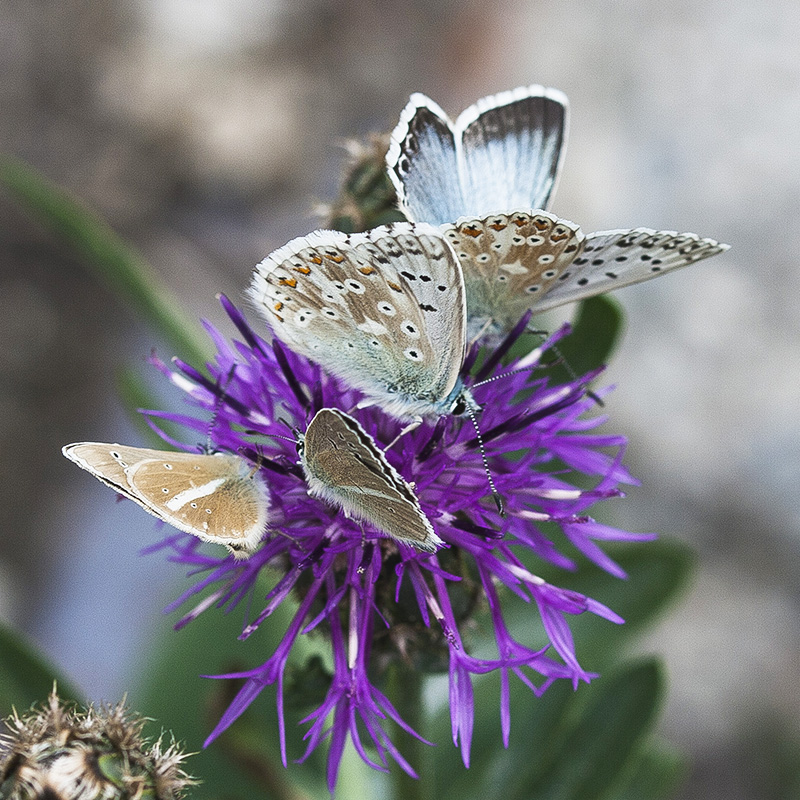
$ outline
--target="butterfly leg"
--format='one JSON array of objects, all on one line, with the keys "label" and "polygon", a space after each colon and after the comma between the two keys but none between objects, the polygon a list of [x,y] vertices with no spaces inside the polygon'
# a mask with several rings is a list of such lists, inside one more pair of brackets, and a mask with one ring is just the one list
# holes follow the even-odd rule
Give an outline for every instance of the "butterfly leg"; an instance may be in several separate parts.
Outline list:
[{"label": "butterfly leg", "polygon": [[398,434],[383,450],[388,450],[402,438],[403,436],[419,427],[422,423],[424,419],[420,416],[416,416],[412,421],[402,428]]}]

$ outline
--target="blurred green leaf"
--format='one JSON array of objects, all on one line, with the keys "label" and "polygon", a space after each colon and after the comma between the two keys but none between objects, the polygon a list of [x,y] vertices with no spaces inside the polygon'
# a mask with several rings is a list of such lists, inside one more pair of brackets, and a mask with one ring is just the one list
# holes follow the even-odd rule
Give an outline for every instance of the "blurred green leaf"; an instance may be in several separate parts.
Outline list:
[{"label": "blurred green leaf", "polygon": [[40,703],[46,700],[53,688],[54,680],[57,684],[58,695],[63,699],[83,702],[82,696],[72,684],[29,643],[21,635],[0,623],[0,717],[4,717],[11,713],[14,707],[20,713],[26,710],[34,703]]},{"label": "blurred green leaf", "polygon": [[41,223],[63,238],[77,253],[96,276],[118,294],[125,304],[131,306],[179,355],[199,368],[204,364],[208,349],[204,335],[180,310],[180,305],[139,253],[124,241],[95,213],[60,187],[51,182],[25,162],[6,155],[0,155],[0,182]]},{"label": "blurred green leaf", "polygon": [[[324,784],[324,747],[301,765],[291,763],[303,754],[302,734],[306,728],[297,723],[311,710],[311,706],[287,708],[286,716],[289,768],[285,770],[280,760],[275,686],[267,686],[243,716],[205,750],[203,744],[244,680],[211,680],[200,676],[240,671],[258,667],[274,652],[285,631],[292,613],[289,602],[285,602],[248,640],[239,642],[245,602],[228,615],[212,606],[180,631],[165,629],[154,644],[150,661],[140,679],[141,685],[128,693],[132,706],[172,732],[190,751],[197,752],[188,765],[192,774],[204,782],[192,791],[193,800],[213,799],[246,800],[253,797],[301,798],[308,797],[331,798]],[[305,636],[298,643],[298,661],[314,658],[313,646],[304,649]],[[255,597],[263,597],[269,587],[258,585],[255,590]],[[183,608],[184,613],[198,601],[197,597]]]},{"label": "blurred green leaf", "polygon": [[630,771],[623,783],[614,793],[614,800],[664,800],[673,797],[689,771],[686,761],[671,744],[657,738],[654,742],[649,742],[633,760]]},{"label": "blurred green leaf", "polygon": [[[534,798],[538,800],[604,800],[623,781],[626,768],[632,764],[645,735],[649,733],[661,704],[664,691],[664,681],[660,664],[653,658],[624,665],[592,686],[586,707],[565,733],[555,741],[545,753],[530,752],[530,761],[537,775],[533,784],[523,772],[506,798]],[[546,769],[536,768],[538,758],[546,762]]]},{"label": "blurred green leaf", "polygon": [[[165,444],[163,439],[149,426],[142,415],[138,413],[137,409],[154,409],[161,408],[162,404],[149,389],[146,382],[138,372],[132,369],[123,369],[116,374],[116,388],[123,406],[127,413],[128,419],[137,429],[147,445],[156,449],[163,449]],[[180,441],[184,432],[182,428],[166,419],[159,419],[159,426],[169,436]]]},{"label": "blurred green leaf", "polygon": [[610,575],[593,564],[582,561],[577,573],[566,573],[549,566],[543,569],[534,569],[540,576],[558,586],[580,592],[610,607],[626,621],[621,627],[587,613],[569,619],[581,663],[589,669],[602,667],[619,656],[621,644],[651,625],[686,588],[693,569],[694,554],[688,546],[676,540],[659,540],[639,543],[606,543],[604,549],[630,576],[623,580]]},{"label": "blurred green leaf", "polygon": [[[624,315],[619,302],[607,294],[587,299],[580,304],[574,321],[571,335],[558,344],[560,352],[577,375],[581,375],[609,361],[623,332]],[[569,378],[566,372],[561,376],[565,380]]]}]

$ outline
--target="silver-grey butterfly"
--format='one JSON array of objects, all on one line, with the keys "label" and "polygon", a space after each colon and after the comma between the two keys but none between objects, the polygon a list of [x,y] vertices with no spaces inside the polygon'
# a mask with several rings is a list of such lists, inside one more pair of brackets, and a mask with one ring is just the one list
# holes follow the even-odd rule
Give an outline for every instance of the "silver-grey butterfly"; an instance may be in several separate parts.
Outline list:
[{"label": "silver-grey butterfly", "polygon": [[564,156],[568,124],[568,101],[563,92],[534,84],[483,98],[468,108],[453,122],[433,100],[418,92],[411,96],[392,135],[386,158],[389,176],[395,187],[401,209],[410,220],[438,224],[451,223],[465,215],[480,217],[511,209],[547,209],[556,186]]},{"label": "silver-grey butterfly", "polygon": [[596,232],[586,235],[573,223],[543,211],[491,215],[483,219],[463,218],[453,225],[443,225],[442,229],[455,250],[463,271],[466,291],[470,334],[476,332],[489,322],[494,333],[507,332],[529,308],[536,313],[650,279],[725,251],[729,246],[710,239],[702,239],[695,234],[642,228]]},{"label": "silver-grey butterfly", "polygon": [[173,527],[191,534],[204,541],[226,546],[236,558],[245,558],[257,549],[267,528],[269,505],[268,492],[255,467],[239,456],[219,453],[207,454],[165,451],[94,442],[67,444],[62,450],[64,455],[107,485]]},{"label": "silver-grey butterfly", "polygon": [[291,241],[258,264],[247,293],[278,339],[366,395],[363,405],[374,404],[397,419],[412,420],[477,408],[459,376],[466,347],[465,292],[462,272],[450,245],[438,228],[425,224],[399,223],[356,234],[320,230]]},{"label": "silver-grey butterfly", "polygon": [[348,517],[365,521],[390,537],[424,551],[433,552],[443,545],[422,509],[412,487],[390,464],[371,436],[349,415],[337,409],[323,408],[312,419],[305,433],[299,437],[298,452],[310,494],[334,505],[340,506]]}]

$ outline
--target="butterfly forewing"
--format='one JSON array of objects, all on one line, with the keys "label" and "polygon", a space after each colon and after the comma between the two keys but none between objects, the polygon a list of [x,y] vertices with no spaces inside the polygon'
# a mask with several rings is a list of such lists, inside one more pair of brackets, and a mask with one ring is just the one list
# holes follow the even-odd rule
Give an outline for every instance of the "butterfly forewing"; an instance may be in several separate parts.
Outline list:
[{"label": "butterfly forewing", "polygon": [[173,452],[111,444],[86,442],[69,445],[63,448],[64,455],[103,482],[166,523],[206,541],[225,545],[236,555],[247,555],[257,547],[266,529],[269,505],[267,490],[253,468],[243,459],[234,455]]},{"label": "butterfly forewing", "polygon": [[442,543],[423,512],[411,487],[388,462],[384,454],[376,445],[374,441],[352,417],[336,409],[321,409],[309,424],[301,446],[301,460],[311,494],[341,507],[349,517],[365,521],[389,536],[425,551],[435,551]]},{"label": "butterfly forewing", "polygon": [[424,95],[415,92],[410,98],[393,133],[387,155],[388,171],[396,190],[401,208],[410,220],[437,223],[455,219],[463,213],[464,200],[459,179],[459,170],[453,129],[446,115],[438,105]]},{"label": "butterfly forewing", "polygon": [[467,203],[461,215],[485,216],[506,209],[547,209],[556,186],[565,151],[568,121],[568,100],[560,91],[539,86],[520,88],[482,99],[459,116],[455,127],[462,191]]},{"label": "butterfly forewing", "polygon": [[483,219],[465,218],[442,229],[455,251],[463,270],[471,332],[480,327],[487,320],[492,320],[498,328],[509,329],[539,297],[547,293],[581,250],[585,238],[577,225],[545,212],[498,214]]},{"label": "butterfly forewing", "polygon": [[409,219],[437,224],[451,223],[463,216],[479,216],[515,208],[546,208],[558,179],[567,132],[567,99],[560,91],[531,86],[486,97],[464,111],[454,125],[438,105],[421,93],[412,95],[393,133],[387,156],[388,172],[396,190],[401,208]]},{"label": "butterfly forewing", "polygon": [[119,493],[141,505],[145,504],[134,494],[128,484],[126,469],[143,458],[157,456],[159,451],[125,446],[121,445],[89,442],[83,442],[67,445],[62,448],[63,455],[94,476],[99,480]]},{"label": "butterfly forewing", "polygon": [[638,228],[629,230],[619,230],[598,232],[587,235],[583,248],[567,270],[563,271],[552,288],[531,306],[536,313],[570,302],[584,299],[625,286],[644,281],[726,251],[730,247],[712,239],[700,238],[696,234]]},{"label": "butterfly forewing", "polygon": [[248,295],[270,324],[275,335],[294,350],[384,405],[387,412],[402,418],[444,412],[438,405],[450,395],[457,383],[465,346],[465,298],[462,274],[452,249],[439,231],[430,225],[402,223],[352,235],[322,230],[292,241],[257,265]]}]

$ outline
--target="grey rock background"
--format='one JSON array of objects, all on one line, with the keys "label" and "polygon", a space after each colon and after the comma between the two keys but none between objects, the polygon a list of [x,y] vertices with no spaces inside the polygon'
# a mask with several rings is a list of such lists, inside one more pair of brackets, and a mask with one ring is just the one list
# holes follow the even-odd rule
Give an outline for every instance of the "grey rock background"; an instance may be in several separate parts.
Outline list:
[{"label": "grey rock background", "polygon": [[[754,741],[798,734],[800,526],[795,502],[800,480],[800,386],[798,233],[800,228],[800,6],[790,0],[662,2],[503,2],[206,0],[142,0],[96,4],[67,0],[37,3],[9,0],[0,9],[0,149],[21,156],[95,206],[120,233],[134,241],[195,315],[222,322],[214,296],[220,290],[239,300],[251,269],[267,252],[316,226],[314,203],[333,198],[344,154],[336,139],[392,128],[411,91],[425,91],[453,114],[485,94],[533,82],[557,87],[571,98],[573,127],[554,211],[592,230],[642,225],[698,232],[733,244],[729,254],[617,295],[628,312],[628,333],[609,375],[618,388],[609,402],[610,428],[631,436],[627,462],[643,484],[617,505],[620,525],[678,536],[698,549],[701,567],[691,592],[643,646],[668,660],[672,686],[662,728],[695,762],[683,798],[771,798]],[[137,550],[154,539],[152,521],[129,504],[113,505],[106,491],[59,456],[62,443],[84,439],[136,441],[113,390],[115,369],[142,361],[156,341],[117,300],[98,287],[64,248],[0,194],[0,615],[30,635],[95,698],[115,699],[123,692],[143,641],[170,624],[155,613],[167,602],[172,571],[158,556],[140,559]]]}]

